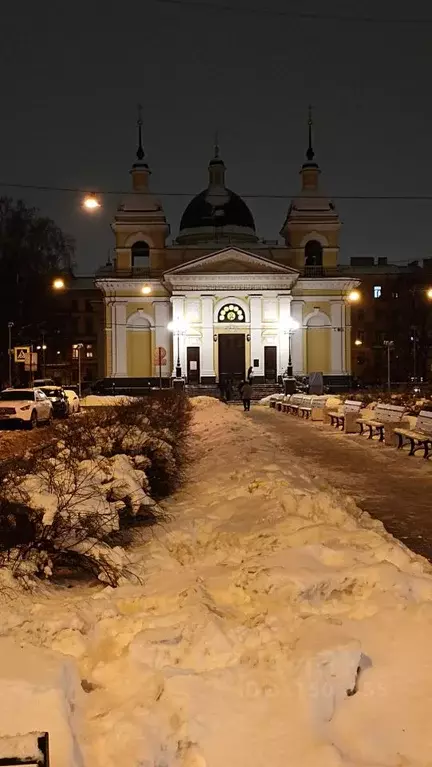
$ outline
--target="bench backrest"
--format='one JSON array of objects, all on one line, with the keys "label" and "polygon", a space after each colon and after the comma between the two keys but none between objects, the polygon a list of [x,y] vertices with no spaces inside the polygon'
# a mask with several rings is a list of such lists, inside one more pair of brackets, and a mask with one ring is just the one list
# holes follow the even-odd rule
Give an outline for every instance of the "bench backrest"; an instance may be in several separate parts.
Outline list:
[{"label": "bench backrest", "polygon": [[303,404],[303,401],[305,397],[305,395],[301,394],[293,394],[290,400],[290,404],[297,405],[299,406]]},{"label": "bench backrest", "polygon": [[343,406],[344,412],[359,412],[361,408],[363,403],[361,401],[347,400],[346,400]]},{"label": "bench backrest", "polygon": [[407,409],[403,406],[398,406],[390,404],[378,404],[375,409],[374,414],[374,418],[378,421],[388,421],[397,422],[401,420]]},{"label": "bench backrest", "polygon": [[311,400],[310,407],[315,408],[324,408],[326,404],[328,397],[327,395],[314,395],[316,396],[312,396]]},{"label": "bench backrest", "polygon": [[432,434],[432,411],[421,411],[418,416],[416,421],[415,430],[418,430],[428,435]]}]

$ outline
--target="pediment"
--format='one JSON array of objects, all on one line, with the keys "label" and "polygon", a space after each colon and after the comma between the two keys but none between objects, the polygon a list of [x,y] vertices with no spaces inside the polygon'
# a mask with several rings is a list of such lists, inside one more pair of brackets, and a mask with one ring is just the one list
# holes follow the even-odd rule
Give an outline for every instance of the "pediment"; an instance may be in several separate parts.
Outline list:
[{"label": "pediment", "polygon": [[183,275],[238,274],[258,274],[265,275],[298,276],[298,271],[271,260],[255,254],[235,248],[225,248],[225,249],[187,262],[166,272],[164,276],[168,278],[177,275]]}]

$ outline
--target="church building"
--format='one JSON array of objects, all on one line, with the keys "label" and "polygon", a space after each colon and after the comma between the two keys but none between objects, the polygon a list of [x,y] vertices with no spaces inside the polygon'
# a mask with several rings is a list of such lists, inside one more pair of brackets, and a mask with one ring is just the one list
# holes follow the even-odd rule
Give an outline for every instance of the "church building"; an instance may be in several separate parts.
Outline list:
[{"label": "church building", "polygon": [[182,216],[177,237],[169,242],[170,229],[161,203],[151,191],[149,166],[142,145],[140,119],[137,158],[131,169],[132,189],[118,207],[112,226],[115,236],[115,262],[99,271],[95,284],[103,293],[105,309],[105,377],[112,379],[149,379],[169,378],[181,374],[190,385],[217,383],[223,377],[240,378],[253,365],[255,382],[272,383],[287,369],[290,343],[294,376],[320,371],[328,381],[348,376],[351,371],[351,343],[349,294],[357,282],[338,271],[340,220],[334,205],[321,189],[320,172],[312,145],[312,123],[309,117],[309,146],[300,173],[299,195],[287,205],[287,214],[280,231],[282,242],[260,240],[248,204],[226,186],[226,168],[217,145],[209,164],[207,187],[189,202]]}]

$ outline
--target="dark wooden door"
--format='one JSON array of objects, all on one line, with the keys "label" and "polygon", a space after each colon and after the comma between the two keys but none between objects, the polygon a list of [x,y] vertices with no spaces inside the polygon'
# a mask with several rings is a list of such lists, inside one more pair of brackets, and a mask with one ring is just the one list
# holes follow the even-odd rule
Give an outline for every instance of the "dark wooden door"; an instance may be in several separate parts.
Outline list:
[{"label": "dark wooden door", "polygon": [[266,383],[273,383],[277,381],[277,346],[264,346],[264,374]]},{"label": "dark wooden door", "polygon": [[245,334],[219,334],[218,338],[219,350],[219,380],[229,378],[236,380],[242,380],[245,376]]},{"label": "dark wooden door", "polygon": [[200,383],[200,348],[188,346],[187,349],[187,380],[188,384],[195,385]]}]

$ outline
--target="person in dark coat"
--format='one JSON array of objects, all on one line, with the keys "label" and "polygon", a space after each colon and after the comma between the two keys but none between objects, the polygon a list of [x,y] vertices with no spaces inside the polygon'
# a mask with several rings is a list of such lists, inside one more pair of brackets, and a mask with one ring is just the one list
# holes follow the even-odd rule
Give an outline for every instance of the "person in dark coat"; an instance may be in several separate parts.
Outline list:
[{"label": "person in dark coat", "polygon": [[253,366],[250,366],[248,370],[246,378],[248,383],[251,385],[252,385],[253,381]]},{"label": "person in dark coat", "polygon": [[243,402],[244,411],[250,411],[251,400],[252,394],[252,386],[248,381],[244,381],[241,387],[240,392],[241,398]]}]

